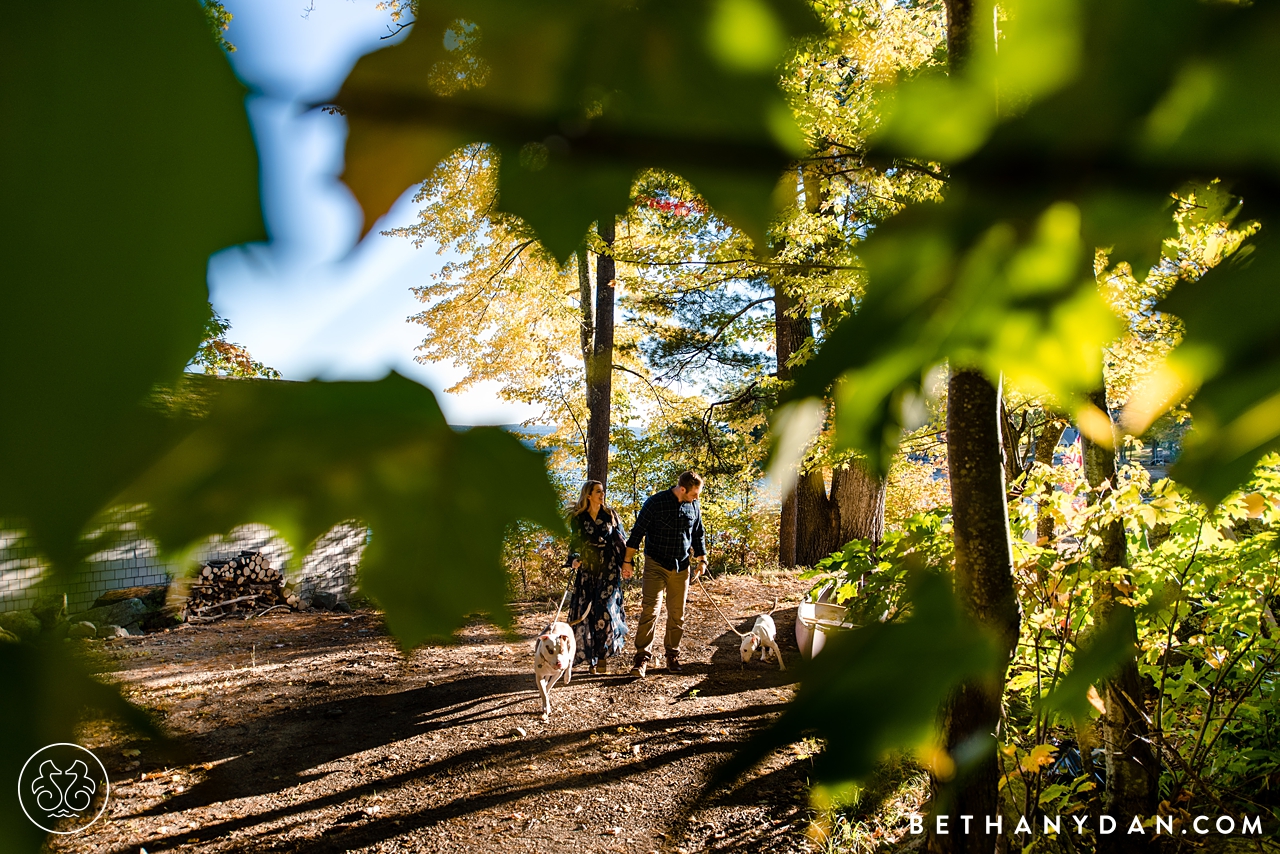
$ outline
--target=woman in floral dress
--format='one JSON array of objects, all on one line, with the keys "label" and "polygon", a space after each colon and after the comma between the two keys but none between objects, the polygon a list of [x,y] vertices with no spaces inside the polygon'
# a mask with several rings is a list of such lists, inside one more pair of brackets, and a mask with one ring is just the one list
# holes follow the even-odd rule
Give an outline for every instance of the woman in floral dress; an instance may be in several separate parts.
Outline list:
[{"label": "woman in floral dress", "polygon": [[577,568],[568,614],[571,623],[585,617],[574,626],[579,660],[588,663],[592,674],[607,673],[606,659],[622,651],[627,633],[623,604],[621,566],[626,548],[626,533],[616,512],[604,504],[604,488],[600,482],[592,480],[584,484],[570,520],[575,552],[572,565]]}]

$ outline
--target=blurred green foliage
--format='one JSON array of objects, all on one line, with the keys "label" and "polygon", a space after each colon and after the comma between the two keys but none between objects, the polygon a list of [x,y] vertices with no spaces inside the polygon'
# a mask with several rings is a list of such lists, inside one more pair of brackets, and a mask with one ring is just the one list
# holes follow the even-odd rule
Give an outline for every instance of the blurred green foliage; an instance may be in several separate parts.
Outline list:
[{"label": "blurred green foliage", "polygon": [[[15,782],[28,758],[47,745],[74,741],[73,734],[86,713],[118,720],[144,737],[161,737],[161,732],[152,718],[123,699],[115,688],[107,685],[92,676],[84,661],[62,640],[52,637],[33,643],[0,643],[0,673],[6,681],[7,700],[0,707],[0,729],[5,735],[0,741],[0,769]],[[9,852],[40,851],[48,835],[29,821],[16,796],[0,799],[0,849]]]},{"label": "blurred green foliage", "polygon": [[367,228],[410,186],[421,181],[453,150],[471,142],[489,142],[499,150],[500,209],[525,219],[557,259],[564,261],[582,241],[591,222],[608,220],[627,209],[636,172],[656,166],[683,175],[725,216],[750,234],[762,236],[773,209],[773,192],[789,158],[804,152],[802,138],[775,82],[790,37],[816,30],[816,21],[803,4],[786,0],[716,0],[702,4],[667,0],[634,5],[576,0],[539,0],[517,3],[500,0],[451,1],[418,5],[413,30],[404,43],[361,59],[336,99],[351,121],[344,178],[364,208]]},{"label": "blurred green foliage", "polygon": [[386,612],[389,627],[407,650],[431,638],[447,637],[468,613],[485,612],[498,622],[506,623],[506,582],[501,558],[504,531],[515,519],[528,519],[556,532],[562,529],[555,493],[546,477],[544,460],[500,428],[485,427],[456,432],[448,426],[431,391],[394,373],[379,382],[283,383],[265,380],[189,380],[216,389],[208,399],[208,414],[193,425],[192,433],[128,490],[127,498],[153,507],[150,525],[164,547],[174,550],[208,535],[254,521],[270,524],[301,553],[317,538],[343,520],[357,519],[373,530],[361,562],[361,586]]},{"label": "blurred green foliage", "polygon": [[825,749],[815,762],[819,780],[842,781],[864,778],[889,751],[905,746],[928,751],[932,744],[937,711],[948,692],[959,680],[993,676],[1000,662],[996,646],[961,611],[944,576],[923,569],[919,564],[909,584],[902,617],[829,636],[821,655],[803,664],[800,692],[775,724],[758,735],[720,769],[710,787],[736,779],[775,749],[809,734],[825,740]]},{"label": "blurred green foliage", "polygon": [[[208,256],[232,244],[263,239],[256,155],[240,86],[210,31],[227,23],[214,5],[138,0],[103,13],[97,5],[76,1],[62,7],[52,32],[47,8],[14,7],[0,36],[0,96],[7,117],[0,135],[5,201],[0,240],[9,269],[6,310],[0,316],[0,385],[7,409],[0,423],[0,514],[30,531],[56,580],[68,583],[102,541],[84,537],[87,527],[128,489],[157,499],[155,522],[166,545],[177,548],[246,520],[245,511],[285,524],[299,547],[333,522],[359,517],[377,525],[366,589],[389,604],[391,619],[406,646],[452,629],[468,610],[502,611],[500,552],[503,529],[523,515],[555,528],[558,524],[541,457],[491,430],[457,435],[446,426],[430,392],[399,377],[364,385],[268,383],[193,388],[178,381],[208,331]],[[69,650],[56,640],[49,645],[0,643],[0,669],[7,695],[0,772],[14,780],[27,756],[46,743],[74,740],[76,724],[90,711],[145,725],[116,692],[85,673]],[[0,849],[36,851],[43,839],[8,798],[0,811]],[[67,229],[69,209],[92,226]]]},{"label": "blurred green foliage", "polygon": [[[0,324],[0,375],[9,415],[0,421],[0,514],[24,518],[58,571],[67,574],[83,554],[86,523],[146,471],[132,494],[155,502],[157,530],[174,547],[249,518],[276,523],[300,544],[337,520],[356,517],[374,526],[366,582],[406,646],[448,631],[466,609],[501,610],[500,533],[519,517],[559,526],[541,458],[491,430],[452,434],[429,393],[396,376],[375,384],[231,383],[178,415],[144,404],[158,384],[173,384],[202,339],[209,253],[261,236],[256,162],[242,101],[201,5],[139,0],[106,14],[79,0],[63,11],[53,38],[41,6],[14,6],[0,40],[5,116],[3,245],[15,286]],[[1073,407],[1100,379],[1102,350],[1120,329],[1096,288],[1096,248],[1144,279],[1173,231],[1170,203],[1189,181],[1218,180],[1260,227],[1225,264],[1189,272],[1160,307],[1181,317],[1186,334],[1170,364],[1177,396],[1192,393],[1197,433],[1177,474],[1212,500],[1220,499],[1280,442],[1274,248],[1266,232],[1279,205],[1278,6],[1120,0],[1013,1],[975,11],[993,30],[954,77],[927,71],[863,102],[890,103],[857,131],[876,134],[862,155],[889,176],[910,165],[946,182],[944,199],[878,225],[860,253],[869,283],[856,311],[828,336],[796,387],[800,398],[834,388],[838,444],[860,448],[882,469],[938,363],[978,367]],[[775,0],[617,4],[481,0],[430,5],[405,43],[363,59],[337,99],[352,119],[346,173],[369,224],[458,145],[487,141],[499,150],[500,207],[525,218],[557,259],[569,257],[592,223],[623,210],[638,170],[653,166],[682,174],[719,213],[762,243],[780,173],[803,151],[802,135],[774,81],[791,37],[819,31],[803,5]],[[1143,502],[1141,487],[1119,486],[1090,513],[1059,519],[1085,536],[1110,512],[1129,525],[1135,605],[1152,616],[1139,626],[1143,665],[1161,687],[1161,748],[1180,751],[1172,785],[1210,775],[1274,773],[1273,698],[1264,678],[1276,662],[1262,604],[1275,594],[1273,533],[1247,531],[1246,519],[1275,523],[1272,483],[1226,500],[1211,519],[1170,486]],[[940,577],[923,574],[896,619],[833,640],[781,722],[728,769],[730,775],[814,726],[828,741],[824,768],[857,777],[891,746],[925,738],[949,686],[992,667],[991,645],[961,615]],[[27,647],[0,648],[15,694],[30,700],[7,731],[16,752],[43,739],[67,739],[94,681],[49,679],[62,666]],[[1057,587],[1045,590],[1033,674],[1018,690],[1048,693],[1041,650],[1056,642],[1059,665],[1074,648],[1089,609]],[[1086,576],[1085,563],[1048,552],[1020,556],[1028,590]],[[86,200],[98,227],[76,230],[73,252],[62,223],[68,199]],[[808,132],[841,124],[815,109],[800,123]],[[6,814],[16,849],[39,842]],[[110,358],[111,371],[93,370],[85,357]],[[1202,630],[1178,636],[1194,614]],[[1197,691],[1211,699],[1197,719]]]},{"label": "blurred green foliage", "polygon": [[[1201,4],[1187,0],[1161,5],[1064,0],[1053,3],[978,4],[973,20],[992,23],[990,38],[977,38],[971,59],[956,76],[920,75],[896,88],[870,155],[910,156],[947,161],[947,199],[934,209],[915,209],[872,234],[865,248],[870,284],[860,312],[836,331],[797,385],[796,396],[813,395],[835,383],[839,441],[864,449],[883,467],[924,375],[943,359],[976,366],[1030,389],[1052,392],[1068,412],[1079,408],[1081,392],[1100,377],[1097,350],[1118,332],[1099,300],[1092,270],[1094,248],[1106,248],[1111,263],[1127,262],[1140,281],[1156,261],[1171,230],[1170,200],[1191,178],[1220,178],[1222,187],[1244,199],[1244,211],[1261,223],[1260,237],[1194,285],[1184,284],[1160,305],[1187,323],[1177,398],[1203,387],[1192,406],[1201,440],[1190,443],[1180,476],[1211,499],[1222,497],[1280,437],[1268,407],[1280,381],[1273,369],[1276,300],[1268,289],[1272,262],[1264,231],[1277,198],[1272,68],[1263,58],[1280,24],[1280,12],[1268,5]],[[1244,324],[1226,319],[1241,304],[1252,307]]]},{"label": "blurred green foliage", "polygon": [[[128,4],[106,16],[90,3],[73,3],[50,38],[47,9],[17,7],[0,36],[0,62],[6,120],[0,143],[5,166],[1,242],[9,266],[6,310],[0,318],[0,382],[8,414],[0,421],[0,515],[23,518],[59,572],[71,569],[83,554],[77,539],[91,517],[122,489],[148,458],[172,439],[165,421],[139,405],[154,384],[176,380],[201,341],[207,308],[206,269],[209,255],[225,246],[264,237],[257,188],[258,162],[243,105],[244,88],[235,80],[219,47],[212,42],[199,5],[153,1]],[[72,231],[60,227],[73,199],[96,224]]]}]

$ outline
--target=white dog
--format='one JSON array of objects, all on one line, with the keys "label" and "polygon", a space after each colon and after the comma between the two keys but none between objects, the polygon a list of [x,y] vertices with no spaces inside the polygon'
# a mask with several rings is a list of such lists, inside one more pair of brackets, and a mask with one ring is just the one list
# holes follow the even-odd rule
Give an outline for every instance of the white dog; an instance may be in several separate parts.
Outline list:
[{"label": "white dog", "polygon": [[771,656],[776,657],[780,670],[786,669],[780,650],[776,642],[776,625],[770,614],[760,614],[756,618],[751,631],[742,636],[740,647],[741,660],[744,664],[750,661],[757,649],[761,649],[761,660],[767,662]]},{"label": "white dog", "polygon": [[563,676],[566,685],[571,681],[572,669],[576,654],[576,642],[573,630],[568,623],[557,620],[551,623],[545,631],[537,638],[534,649],[534,669],[535,681],[543,702],[542,720],[548,722],[551,710],[550,695],[550,688]]},{"label": "white dog", "polygon": [[736,627],[720,609],[703,583],[703,591],[717,612],[730,628],[741,638],[740,649],[741,662],[745,666],[751,659],[757,649],[761,649],[761,660],[767,662],[771,655],[776,658],[780,669],[785,671],[785,664],[776,641],[776,625],[771,615],[778,609],[778,601],[775,597],[772,609],[766,614],[759,614],[756,618],[751,631],[746,633],[739,631]]}]

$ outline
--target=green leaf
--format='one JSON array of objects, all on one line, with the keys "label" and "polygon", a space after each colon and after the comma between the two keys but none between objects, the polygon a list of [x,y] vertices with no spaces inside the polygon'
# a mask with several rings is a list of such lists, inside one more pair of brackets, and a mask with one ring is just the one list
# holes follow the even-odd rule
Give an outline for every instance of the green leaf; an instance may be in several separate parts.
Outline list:
[{"label": "green leaf", "polygon": [[[123,699],[117,688],[102,683],[90,675],[83,661],[61,641],[53,640],[34,644],[0,643],[0,674],[4,675],[8,701],[0,705],[0,730],[6,734],[0,741],[0,769],[15,782],[25,762],[35,752],[48,745],[75,741],[76,729],[88,711],[122,722],[140,734],[152,738],[164,738],[155,723],[147,714]],[[47,836],[24,815],[18,798],[11,795],[0,800],[0,850],[7,852],[35,852],[45,850],[43,844]]]},{"label": "green leaf", "polygon": [[1099,680],[1112,674],[1120,664],[1132,657],[1134,650],[1132,637],[1133,623],[1122,619],[1113,619],[1081,645],[1073,657],[1071,669],[1042,701],[1043,708],[1062,711],[1076,719],[1087,717],[1090,704],[1087,697],[1089,688]]},{"label": "green leaf", "polygon": [[703,3],[657,0],[632,5],[588,0],[447,0],[423,4],[407,41],[365,57],[356,66],[337,99],[351,121],[344,178],[364,209],[367,229],[412,184],[423,180],[449,152],[469,142],[491,142],[500,152],[500,208],[525,218],[557,258],[564,260],[578,246],[591,223],[614,216],[626,209],[636,172],[653,166],[678,173],[693,183],[718,211],[762,242],[775,188],[786,163],[804,150],[796,126],[775,81],[789,38],[818,31],[811,12],[796,0],[719,0]]},{"label": "green leaf", "polygon": [[1274,236],[1264,231],[1225,262],[1196,281],[1180,284],[1158,308],[1181,317],[1187,329],[1182,343],[1171,360],[1189,390],[1203,383],[1190,404],[1194,428],[1187,438],[1184,454],[1170,472],[1174,478],[1190,486],[1211,503],[1215,503],[1248,478],[1257,460],[1280,447],[1280,301],[1275,283],[1280,280],[1280,253]]},{"label": "green leaf", "polygon": [[6,119],[0,140],[5,205],[0,213],[0,251],[6,262],[6,305],[0,316],[0,389],[6,412],[0,420],[0,515],[22,517],[56,568],[65,571],[81,558],[78,539],[89,519],[170,441],[165,420],[138,406],[155,383],[177,378],[200,342],[207,304],[206,269],[210,254],[232,244],[263,238],[257,183],[258,164],[243,104],[244,89],[235,79],[198,3],[146,0],[104,10],[97,4],[77,0],[59,8],[59,23],[51,33],[46,9],[21,4],[9,10],[0,40],[0,94]]},{"label": "green leaf", "polygon": [[485,612],[505,623],[506,579],[500,555],[505,527],[524,518],[557,532],[564,530],[543,458],[498,428],[475,428],[459,433],[448,427],[431,391],[394,373],[379,382],[294,383],[252,380],[196,380],[219,388],[201,424],[128,493],[128,500],[148,502],[155,510],[151,525],[165,547],[172,549],[251,521],[273,525],[300,552],[335,524],[353,518],[371,527],[371,539],[362,559],[361,586],[385,610],[390,629],[406,649],[452,632],[468,613]]},{"label": "green leaf", "polygon": [[1103,346],[1119,331],[1119,322],[1099,294],[1091,272],[1091,257],[1081,237],[1081,210],[1069,202],[1056,202],[1037,212],[1001,199],[1008,218],[996,221],[990,204],[967,202],[961,192],[959,199],[902,215],[868,240],[863,253],[871,278],[859,310],[841,323],[823,344],[816,357],[799,370],[793,397],[818,396],[834,383],[838,448],[855,447],[868,455],[870,464],[883,474],[900,436],[912,399],[919,399],[925,374],[941,362],[980,367],[994,378],[1002,374],[1032,393],[1052,392],[1065,402],[1087,392],[1101,376]]},{"label": "green leaf", "polygon": [[811,732],[826,741],[826,747],[817,764],[817,775],[825,782],[842,782],[865,777],[886,752],[894,748],[917,746],[931,734],[940,705],[953,687],[964,680],[993,674],[1001,663],[994,643],[975,625],[964,616],[945,578],[931,574],[922,577],[911,595],[912,613],[905,621],[871,626],[829,636],[820,656],[812,660],[802,672],[802,688],[777,723],[753,739],[718,772],[708,789],[736,779],[775,749]]},{"label": "green leaf", "polygon": [[1280,72],[1274,60],[1274,47],[1280,36],[1280,9],[1271,4],[1256,4],[1244,8],[1210,9],[1196,45],[1183,52],[1184,59],[1172,83],[1145,119],[1142,129],[1142,143],[1152,159],[1188,166],[1203,174],[1228,174],[1262,168],[1274,174],[1280,167]]},{"label": "green leaf", "polygon": [[1054,784],[1045,788],[1040,794],[1038,801],[1041,805],[1051,806],[1057,800],[1070,793],[1071,789],[1068,787],[1060,784]]}]

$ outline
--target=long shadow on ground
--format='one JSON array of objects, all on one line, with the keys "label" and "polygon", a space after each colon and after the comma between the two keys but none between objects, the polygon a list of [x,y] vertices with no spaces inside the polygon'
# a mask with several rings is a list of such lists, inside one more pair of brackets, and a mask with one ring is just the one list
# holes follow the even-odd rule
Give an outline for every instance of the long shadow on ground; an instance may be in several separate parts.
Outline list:
[{"label": "long shadow on ground", "polygon": [[[414,812],[375,820],[350,829],[335,826],[321,839],[280,841],[278,846],[301,852],[343,851],[372,844],[460,816],[478,812],[544,792],[584,790],[638,775],[693,757],[732,752],[740,743],[704,739],[627,763],[579,773],[540,774],[535,782],[510,786],[476,794],[469,791],[442,804]],[[425,762],[412,770],[364,782],[336,792],[230,820],[203,825],[198,831],[186,831],[148,840],[148,844],[161,849],[194,839],[205,841],[293,815],[350,802],[377,792],[386,792],[410,782],[446,776],[458,769],[482,762],[510,768],[536,757],[603,735],[616,728],[615,724],[537,738],[501,741],[461,752],[442,760]],[[295,763],[290,777],[288,765],[256,753],[251,757],[238,757],[215,768],[208,781],[138,816],[154,816],[206,806],[228,799],[276,792],[321,775],[299,775],[300,768],[318,766],[350,751],[332,751],[328,760],[309,754],[305,763]],[[649,753],[684,734],[669,731],[684,727],[748,720],[758,725],[762,719],[777,712],[777,705],[763,704],[734,710],[632,723]],[[430,721],[403,729],[404,738],[418,733],[411,727],[430,726]],[[361,727],[354,722],[343,731],[355,737]],[[275,785],[266,771],[276,771],[283,782]]]}]

